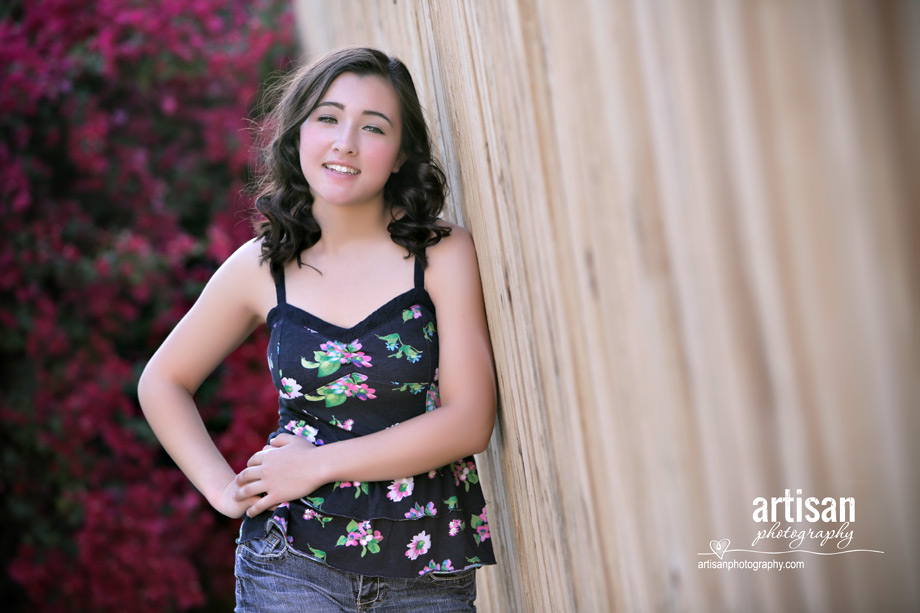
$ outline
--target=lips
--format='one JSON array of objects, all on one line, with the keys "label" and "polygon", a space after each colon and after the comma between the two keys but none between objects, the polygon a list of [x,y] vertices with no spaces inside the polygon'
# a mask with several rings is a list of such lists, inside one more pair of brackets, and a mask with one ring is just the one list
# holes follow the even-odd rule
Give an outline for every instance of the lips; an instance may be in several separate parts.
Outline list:
[{"label": "lips", "polygon": [[356,175],[361,172],[359,170],[346,165],[335,163],[324,163],[323,167],[334,172],[339,174],[350,175]]}]

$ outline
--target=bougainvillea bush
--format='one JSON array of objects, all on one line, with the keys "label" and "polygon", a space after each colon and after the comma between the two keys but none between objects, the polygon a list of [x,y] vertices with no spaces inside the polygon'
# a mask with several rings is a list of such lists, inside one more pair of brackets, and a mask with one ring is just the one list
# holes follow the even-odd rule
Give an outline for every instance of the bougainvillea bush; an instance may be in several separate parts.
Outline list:
[{"label": "bougainvillea bush", "polygon": [[[5,569],[0,598],[6,611],[151,611],[230,610],[233,597],[232,557],[238,523],[214,512],[161,450],[143,419],[136,398],[136,383],[146,360],[196,298],[210,274],[251,232],[246,187],[251,157],[252,123],[259,87],[271,73],[286,68],[292,45],[292,21],[285,5],[267,0],[161,0],[152,3],[139,0],[8,0],[0,5],[0,300],[0,421],[0,551]],[[199,406],[219,446],[239,470],[275,422],[275,403],[264,358],[265,335],[260,333],[231,355],[198,393]]]}]

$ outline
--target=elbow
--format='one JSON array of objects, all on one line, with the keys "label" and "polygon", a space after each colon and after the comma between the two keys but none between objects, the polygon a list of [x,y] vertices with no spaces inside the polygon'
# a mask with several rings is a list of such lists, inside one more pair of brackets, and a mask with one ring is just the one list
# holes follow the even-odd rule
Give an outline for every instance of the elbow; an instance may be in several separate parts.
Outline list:
[{"label": "elbow", "polygon": [[494,428],[495,414],[494,410],[492,410],[473,436],[471,441],[473,449],[470,454],[477,454],[485,452],[489,445],[491,440]]},{"label": "elbow", "polygon": [[153,378],[150,371],[149,363],[142,372],[137,383],[137,393],[138,401],[141,406],[142,410],[144,409],[145,399],[149,394],[152,385],[151,380]]},{"label": "elbow", "polygon": [[474,446],[474,450],[470,454],[474,455],[482,453],[486,451],[489,445],[491,438],[491,432],[490,435],[481,439],[478,444]]}]

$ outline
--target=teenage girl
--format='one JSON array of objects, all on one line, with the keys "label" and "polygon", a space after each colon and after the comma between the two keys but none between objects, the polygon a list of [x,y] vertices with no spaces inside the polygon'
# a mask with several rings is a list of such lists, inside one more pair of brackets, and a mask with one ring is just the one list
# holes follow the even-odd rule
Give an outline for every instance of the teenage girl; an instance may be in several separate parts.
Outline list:
[{"label": "teenage girl", "polygon": [[[264,151],[264,171],[258,197],[256,237],[238,249],[214,274],[198,300],[150,360],[139,382],[139,397],[147,419],[164,448],[215,509],[230,517],[243,517],[236,557],[237,611],[474,611],[476,568],[494,561],[486,510],[472,454],[485,450],[493,428],[497,398],[476,253],[466,230],[438,219],[445,197],[444,175],[431,155],[429,136],[412,79],[403,63],[374,49],[347,47],[291,74],[270,117],[271,137]],[[198,387],[228,354],[262,324],[271,330],[266,365],[279,397],[279,422],[266,447],[255,451],[244,470],[236,474],[212,443],[192,399]]]}]

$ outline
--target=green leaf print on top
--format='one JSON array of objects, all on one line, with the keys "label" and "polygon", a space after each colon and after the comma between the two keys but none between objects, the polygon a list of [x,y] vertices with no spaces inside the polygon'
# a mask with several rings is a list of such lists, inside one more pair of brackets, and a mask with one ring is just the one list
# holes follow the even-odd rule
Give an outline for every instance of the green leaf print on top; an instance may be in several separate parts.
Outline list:
[{"label": "green leaf print on top", "polygon": [[381,340],[385,342],[388,350],[397,352],[388,356],[397,358],[404,357],[411,363],[415,363],[419,361],[423,352],[413,347],[402,342],[398,333],[394,333],[385,336],[375,335]]},{"label": "green leaf print on top", "polygon": [[364,521],[359,523],[352,519],[346,527],[349,534],[340,536],[336,544],[338,546],[361,546],[362,550],[361,557],[363,558],[369,550],[373,555],[380,552],[379,542],[383,540],[383,537],[379,531],[373,529],[370,521]]},{"label": "green leaf print on top", "polygon": [[305,398],[312,401],[324,401],[327,408],[341,405],[350,397],[356,397],[361,400],[374,399],[376,390],[364,383],[369,377],[359,373],[352,373],[317,389],[318,396],[304,394]]},{"label": "green leaf print on top", "polygon": [[416,394],[423,392],[426,388],[428,384],[426,383],[419,383],[411,382],[407,383],[391,382],[395,385],[399,385],[399,387],[394,387],[393,391],[407,392],[406,391]]},{"label": "green leaf print on top", "polygon": [[362,494],[368,495],[369,491],[369,487],[367,482],[362,482],[356,481],[352,482],[346,481],[342,481],[334,483],[333,489],[341,489],[353,487],[355,488],[355,493],[354,497],[357,499]]},{"label": "green leaf print on top", "polygon": [[358,367],[371,367],[371,357],[360,351],[362,344],[357,340],[347,344],[330,340],[321,344],[319,351],[314,351],[314,362],[308,361],[305,357],[301,359],[302,367],[309,369],[318,369],[318,376],[323,377],[328,376],[336,372],[343,365],[351,363]]},{"label": "green leaf print on top", "polygon": [[402,317],[404,323],[412,319],[416,319],[421,317],[421,311],[419,305],[412,305],[407,309],[402,312]]}]

